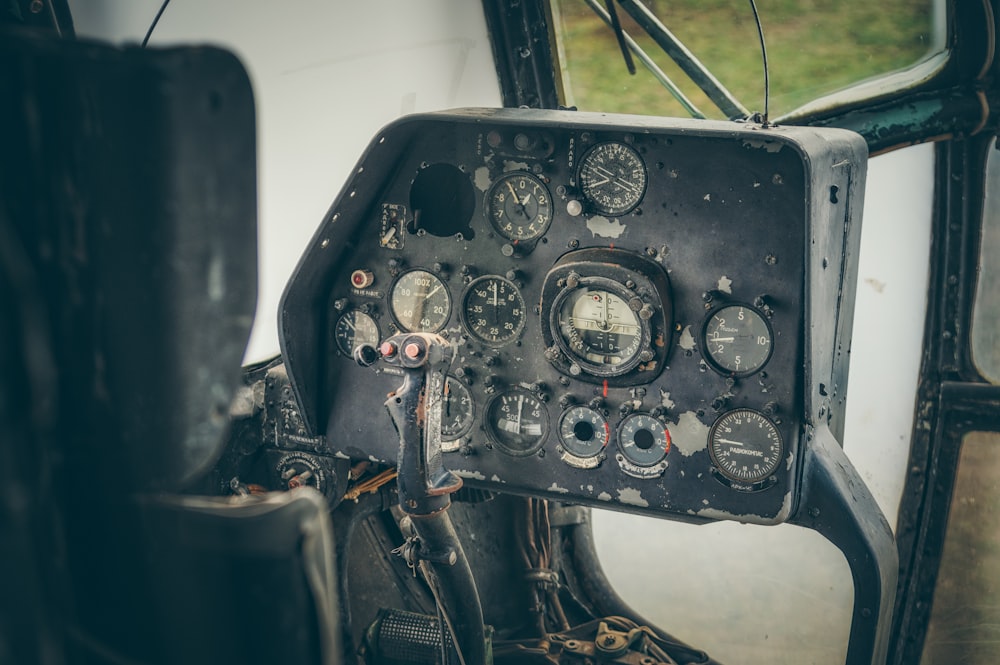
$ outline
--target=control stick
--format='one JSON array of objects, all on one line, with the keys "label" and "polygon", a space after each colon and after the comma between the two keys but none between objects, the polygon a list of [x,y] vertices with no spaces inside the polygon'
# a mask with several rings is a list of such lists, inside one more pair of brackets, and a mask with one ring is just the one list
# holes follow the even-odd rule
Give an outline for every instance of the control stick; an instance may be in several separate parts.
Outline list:
[{"label": "control stick", "polygon": [[455,351],[443,337],[430,333],[404,333],[388,338],[377,349],[365,344],[355,351],[355,359],[360,365],[371,366],[379,360],[404,372],[403,385],[390,395],[385,404],[399,436],[397,481],[400,507],[410,518],[416,537],[411,546],[404,547],[403,552],[411,565],[419,565],[427,578],[440,609],[441,617],[447,625],[466,665],[486,665],[486,649],[482,610],[476,585],[467,559],[447,512],[451,504],[450,495],[462,487],[462,479],[442,465],[441,424],[445,377]]}]

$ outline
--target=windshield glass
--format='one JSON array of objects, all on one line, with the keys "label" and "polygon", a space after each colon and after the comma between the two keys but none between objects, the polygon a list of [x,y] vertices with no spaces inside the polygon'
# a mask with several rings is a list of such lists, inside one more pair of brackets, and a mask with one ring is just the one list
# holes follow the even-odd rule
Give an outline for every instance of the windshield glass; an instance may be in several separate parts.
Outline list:
[{"label": "windshield glass", "polygon": [[[768,51],[772,118],[785,113],[822,96],[873,77],[906,68],[939,52],[945,12],[931,0],[889,0],[875,4],[864,0],[798,2],[783,0],[760,3],[759,9]],[[751,111],[763,111],[764,83],[758,34],[750,3],[742,0],[649,0],[619,3],[616,13],[624,30],[705,117],[727,117],[679,68],[633,18],[646,14],[664,25],[738,101]],[[605,3],[594,0],[556,0],[553,4],[566,103],[582,110],[680,116],[696,115],[674,98],[640,58],[636,63],[636,76],[629,75],[614,32],[599,14],[606,14]]]}]

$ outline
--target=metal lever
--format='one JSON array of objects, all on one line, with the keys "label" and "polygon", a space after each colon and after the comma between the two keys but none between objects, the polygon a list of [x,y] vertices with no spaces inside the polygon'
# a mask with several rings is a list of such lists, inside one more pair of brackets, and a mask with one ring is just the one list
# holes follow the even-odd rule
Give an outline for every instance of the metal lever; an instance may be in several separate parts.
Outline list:
[{"label": "metal lever", "polygon": [[442,337],[432,333],[406,333],[387,338],[376,350],[369,346],[358,347],[354,357],[361,365],[371,365],[378,359],[405,372],[403,385],[390,395],[385,404],[399,436],[398,469],[398,482],[400,505],[404,512],[414,516],[427,516],[447,509],[450,504],[449,495],[462,487],[462,479],[444,467],[442,458],[441,425],[445,378],[454,354],[453,347]]}]

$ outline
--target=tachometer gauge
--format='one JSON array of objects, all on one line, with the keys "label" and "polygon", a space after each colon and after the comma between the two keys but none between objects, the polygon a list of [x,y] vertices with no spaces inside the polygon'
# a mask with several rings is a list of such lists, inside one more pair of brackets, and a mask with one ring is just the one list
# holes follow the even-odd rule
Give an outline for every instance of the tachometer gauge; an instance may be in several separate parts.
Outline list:
[{"label": "tachometer gauge", "polygon": [[605,449],[610,437],[610,428],[607,420],[600,412],[585,406],[575,406],[566,410],[560,418],[559,429],[559,437],[561,445],[570,454],[580,458],[590,458],[598,455]]},{"label": "tachometer gauge", "polygon": [[526,321],[525,303],[516,286],[509,280],[496,276],[485,276],[472,281],[463,296],[461,314],[468,331],[473,337],[490,346],[501,346],[514,340],[521,331]]},{"label": "tachometer gauge", "polygon": [[334,336],[339,350],[349,357],[353,358],[353,353],[356,348],[364,344],[378,346],[380,339],[380,332],[374,319],[369,315],[357,310],[349,310],[340,316],[335,325]]},{"label": "tachometer gauge", "polygon": [[633,299],[624,287],[608,278],[581,278],[577,287],[565,290],[555,301],[553,309],[554,320],[552,327],[557,342],[567,356],[583,370],[596,376],[616,376],[632,370],[644,355],[640,352],[648,347],[651,334],[648,321],[639,316],[639,307],[633,309],[629,302]]},{"label": "tachometer gauge", "polygon": [[490,190],[488,196],[487,213],[491,223],[500,235],[512,241],[526,241],[536,239],[545,233],[552,221],[552,205],[548,190],[539,178],[525,172],[513,172],[500,177]]},{"label": "tachometer gauge", "polygon": [[610,142],[596,145],[587,152],[582,159],[579,174],[579,180],[581,191],[594,211],[609,215],[622,215],[634,209],[642,200],[647,184],[647,176],[644,162],[637,151],[624,143]]},{"label": "tachometer gauge", "polygon": [[456,442],[455,445],[443,445],[442,449],[447,453],[458,449],[457,440],[469,431],[474,421],[475,413],[473,400],[469,390],[459,379],[449,375],[445,377],[444,394],[442,409],[441,432],[443,442]]},{"label": "tachometer gauge", "polygon": [[619,451],[629,462],[642,467],[648,467],[656,464],[664,458],[669,450],[671,442],[667,429],[664,423],[649,415],[640,413],[628,416],[619,426],[617,434]]},{"label": "tachometer gauge", "polygon": [[763,368],[769,359],[772,351],[772,333],[770,325],[765,317],[755,309],[746,305],[727,305],[713,312],[704,325],[704,341],[707,358],[713,367],[724,374],[735,376],[746,376],[754,373]]},{"label": "tachometer gauge", "polygon": [[512,456],[524,456],[532,454],[540,449],[548,435],[549,419],[547,410],[543,402],[532,392],[523,388],[515,387],[493,397],[487,405],[484,416],[488,438],[502,451]]},{"label": "tachometer gauge", "polygon": [[783,453],[783,443],[776,425],[761,413],[747,408],[740,408],[722,414],[711,428],[709,435],[709,451],[711,459],[721,476],[737,489],[760,489],[762,482],[768,479],[778,467]]},{"label": "tachometer gauge", "polygon": [[391,287],[389,301],[391,314],[403,332],[437,332],[447,323],[451,312],[451,297],[444,283],[434,274],[425,270],[418,269],[406,272],[400,275]]}]

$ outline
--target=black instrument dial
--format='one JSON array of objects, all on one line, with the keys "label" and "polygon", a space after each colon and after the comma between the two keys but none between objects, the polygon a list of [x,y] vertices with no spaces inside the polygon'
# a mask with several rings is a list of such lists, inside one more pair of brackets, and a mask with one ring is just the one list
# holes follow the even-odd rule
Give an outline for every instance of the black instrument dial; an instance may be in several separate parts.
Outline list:
[{"label": "black instrument dial", "polygon": [[524,456],[532,454],[540,449],[548,435],[549,419],[547,410],[543,402],[532,392],[523,388],[515,387],[493,397],[487,405],[484,417],[488,438],[504,452],[514,456]]},{"label": "black instrument dial", "polygon": [[711,460],[723,477],[748,489],[770,477],[778,467],[783,453],[783,443],[776,425],[761,413],[746,407],[724,413],[711,427],[709,435],[709,449]]},{"label": "black instrument dial", "polygon": [[704,342],[708,360],[713,367],[724,374],[736,376],[746,376],[761,370],[769,359],[772,351],[772,333],[770,325],[765,317],[755,309],[746,305],[727,305],[717,310],[710,315],[704,327]]},{"label": "black instrument dial", "polygon": [[576,288],[567,288],[555,301],[553,311],[556,320],[552,327],[557,333],[556,341],[567,355],[581,370],[597,376],[616,376],[631,370],[639,363],[651,336],[648,320],[643,320],[629,304],[633,298],[624,287],[609,279],[592,277],[582,278]]},{"label": "black instrument dial", "polygon": [[334,336],[339,350],[349,357],[353,358],[354,350],[365,343],[372,346],[377,346],[380,340],[380,332],[374,319],[369,315],[357,310],[349,310],[340,316],[335,325]]},{"label": "black instrument dial", "polygon": [[656,464],[664,458],[669,450],[671,442],[667,429],[663,422],[647,414],[632,414],[622,421],[618,429],[618,447],[622,455],[630,462],[639,466],[648,467]]},{"label": "black instrument dial", "polygon": [[582,458],[589,458],[600,454],[606,446],[610,438],[610,428],[607,420],[602,414],[595,410],[584,406],[574,406],[565,411],[561,417],[559,425],[559,435],[561,444],[566,451],[572,455]]},{"label": "black instrument dial", "polygon": [[489,191],[488,198],[487,213],[492,224],[499,234],[512,241],[526,241],[538,238],[546,232],[552,220],[552,204],[548,190],[539,178],[526,172],[513,172],[500,177]]},{"label": "black instrument dial", "polygon": [[392,316],[402,331],[409,332],[438,332],[447,322],[451,312],[451,297],[444,283],[434,274],[425,270],[416,269],[403,273],[397,278],[390,291],[390,309]]},{"label": "black instrument dial", "polygon": [[643,160],[637,151],[624,143],[610,142],[596,145],[587,152],[582,159],[579,174],[581,191],[594,211],[609,215],[622,215],[634,209],[642,200],[647,184],[647,176]]},{"label": "black instrument dial", "polygon": [[463,297],[461,315],[468,331],[473,337],[490,346],[502,346],[514,340],[522,330],[526,321],[525,303],[516,286],[509,280],[496,276],[486,276],[474,280],[467,289]]},{"label": "black instrument dial", "polygon": [[[441,426],[442,440],[446,442],[455,441],[468,432],[474,422],[475,412],[473,399],[467,387],[458,379],[449,375],[445,379]],[[446,452],[457,450],[459,446],[443,446]]]}]

